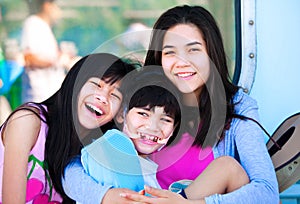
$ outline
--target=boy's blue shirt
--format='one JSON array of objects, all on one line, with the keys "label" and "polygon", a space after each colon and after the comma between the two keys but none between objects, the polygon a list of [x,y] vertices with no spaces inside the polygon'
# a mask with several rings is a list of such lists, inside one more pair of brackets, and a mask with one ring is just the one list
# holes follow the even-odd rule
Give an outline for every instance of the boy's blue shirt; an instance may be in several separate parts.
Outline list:
[{"label": "boy's blue shirt", "polygon": [[141,166],[138,154],[131,140],[126,135],[119,131],[115,129],[107,131],[102,137],[97,139],[90,144],[83,148],[81,152],[81,162],[86,172],[95,179],[98,183],[102,184],[111,184],[115,188],[127,188],[138,192],[139,191],[144,189],[144,180]]}]

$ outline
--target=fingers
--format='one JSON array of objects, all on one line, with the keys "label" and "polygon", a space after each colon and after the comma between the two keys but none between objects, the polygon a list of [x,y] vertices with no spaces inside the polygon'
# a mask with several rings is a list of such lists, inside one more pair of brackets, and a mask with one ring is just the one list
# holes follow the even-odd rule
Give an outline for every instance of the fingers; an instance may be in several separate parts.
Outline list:
[{"label": "fingers", "polygon": [[125,193],[122,193],[119,195],[127,200],[133,201],[131,202],[129,203],[131,204],[157,204],[157,199],[152,197],[147,196],[140,194]]},{"label": "fingers", "polygon": [[145,190],[142,190],[140,191],[139,192],[140,195],[145,195]]},{"label": "fingers", "polygon": [[[137,194],[138,196],[138,192],[133,191],[128,189],[118,188],[112,188],[111,190],[110,188],[104,196],[102,202],[102,204],[134,204],[138,204],[137,202],[135,203],[135,201],[127,198],[123,196],[119,196],[119,195],[124,194]],[[146,204],[141,202],[140,204]]]},{"label": "fingers", "polygon": [[164,198],[169,197],[167,196],[169,192],[170,191],[155,188],[147,186],[145,186],[145,192],[153,196],[153,197],[157,197]]},{"label": "fingers", "polygon": [[[162,203],[163,200],[168,199],[169,196],[174,197],[173,193],[169,191],[160,189],[154,188],[147,186],[145,186],[145,190],[140,191],[139,193],[135,193],[125,192],[120,193],[120,197],[122,197],[132,201],[131,203],[134,204],[153,204]],[[149,195],[148,196],[144,195],[145,193]],[[175,196],[178,196],[176,193]]]},{"label": "fingers", "polygon": [[[157,204],[158,198],[167,198],[168,192],[169,191],[154,188],[147,186],[145,186],[145,190],[140,191],[138,194],[136,193],[125,192],[120,194],[121,197],[125,198],[134,202],[141,203],[153,204]],[[147,194],[151,196],[146,196],[143,194],[147,193]]]}]

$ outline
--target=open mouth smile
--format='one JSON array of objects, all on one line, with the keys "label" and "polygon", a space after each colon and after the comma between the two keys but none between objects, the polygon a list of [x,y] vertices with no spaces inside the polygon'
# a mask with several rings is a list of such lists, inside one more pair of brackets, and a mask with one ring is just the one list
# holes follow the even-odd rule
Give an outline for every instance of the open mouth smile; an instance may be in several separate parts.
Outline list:
[{"label": "open mouth smile", "polygon": [[96,114],[96,116],[102,116],[104,113],[102,110],[95,106],[91,104],[85,104],[86,108],[91,112]]},{"label": "open mouth smile", "polygon": [[196,74],[196,72],[181,72],[179,73],[175,73],[175,76],[177,76],[181,78],[185,78],[190,77]]},{"label": "open mouth smile", "polygon": [[154,136],[142,133],[138,133],[139,137],[142,139],[150,140],[151,141],[155,142],[159,144],[165,144],[167,142],[168,138],[164,139],[157,136]]},{"label": "open mouth smile", "polygon": [[160,138],[157,136],[153,136],[146,134],[142,133],[138,133],[138,136],[139,134],[140,138],[150,140],[154,142],[157,142]]}]

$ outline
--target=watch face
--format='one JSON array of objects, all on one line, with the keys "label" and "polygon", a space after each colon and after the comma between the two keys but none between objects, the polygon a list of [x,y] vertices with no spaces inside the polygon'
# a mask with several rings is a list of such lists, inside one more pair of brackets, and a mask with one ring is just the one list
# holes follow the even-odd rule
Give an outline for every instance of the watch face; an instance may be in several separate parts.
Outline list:
[{"label": "watch face", "polygon": [[175,193],[176,193],[180,194],[182,190],[186,188],[186,187],[194,181],[190,180],[178,180],[180,181],[176,181],[172,183],[169,187],[169,190]]}]

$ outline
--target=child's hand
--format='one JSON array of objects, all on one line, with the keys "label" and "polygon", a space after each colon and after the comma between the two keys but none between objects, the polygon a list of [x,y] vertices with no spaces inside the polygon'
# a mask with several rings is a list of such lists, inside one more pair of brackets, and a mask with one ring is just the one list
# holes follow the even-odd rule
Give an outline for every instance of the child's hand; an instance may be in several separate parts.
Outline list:
[{"label": "child's hand", "polygon": [[142,190],[140,191],[139,192],[140,195],[145,195],[145,190]]},{"label": "child's hand", "polygon": [[[139,191],[141,192],[137,192],[124,188],[113,188],[109,190],[108,190],[103,199],[101,204],[134,204],[133,200],[127,198],[121,195],[127,194],[134,195],[142,195],[144,194],[139,194],[145,190]],[[147,203],[141,202],[135,202],[141,204],[145,204]]]},{"label": "child's hand", "polygon": [[145,193],[149,194],[151,196],[146,196],[139,193],[131,194],[133,193],[123,193],[119,195],[127,199],[133,201],[133,203],[157,204],[191,204],[195,203],[199,204],[203,204],[206,202],[203,200],[193,200],[195,201],[185,199],[180,195],[167,190],[165,190],[153,188],[146,186],[144,192]]}]

